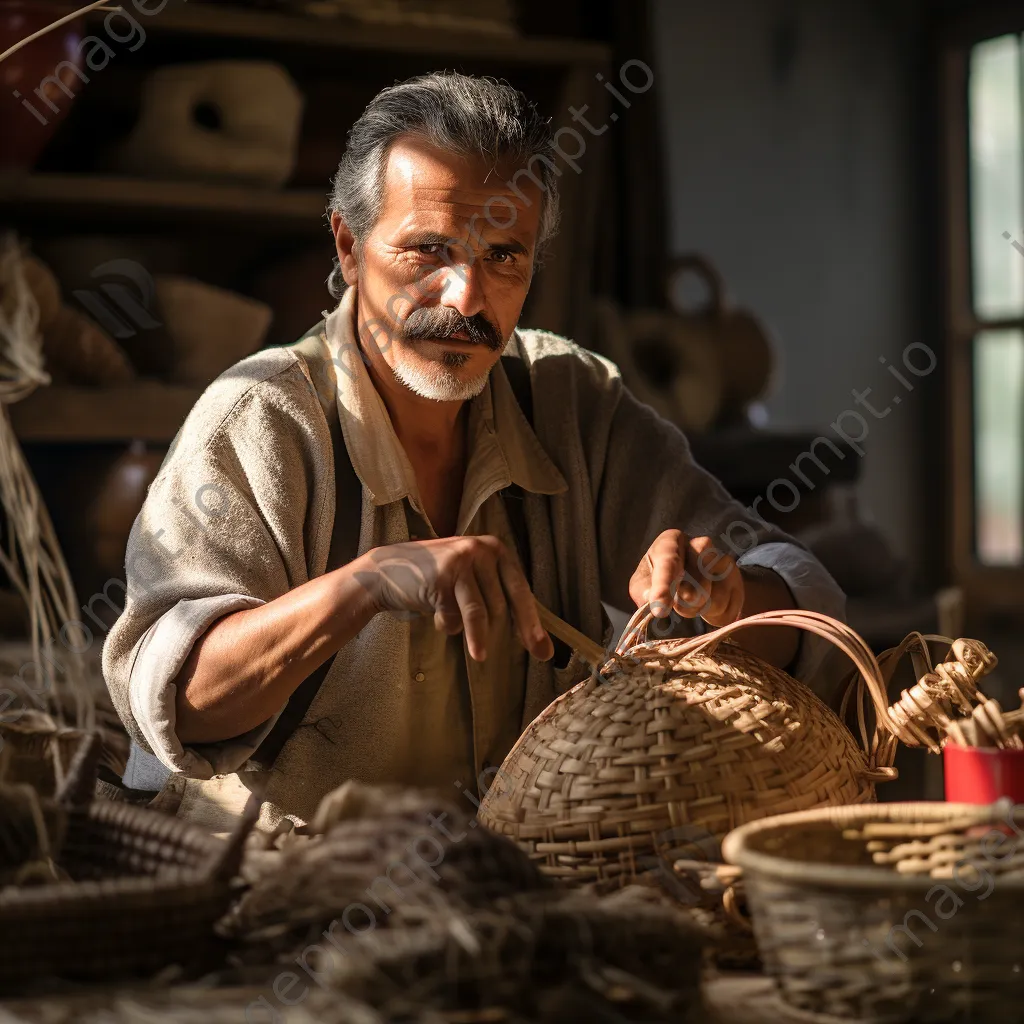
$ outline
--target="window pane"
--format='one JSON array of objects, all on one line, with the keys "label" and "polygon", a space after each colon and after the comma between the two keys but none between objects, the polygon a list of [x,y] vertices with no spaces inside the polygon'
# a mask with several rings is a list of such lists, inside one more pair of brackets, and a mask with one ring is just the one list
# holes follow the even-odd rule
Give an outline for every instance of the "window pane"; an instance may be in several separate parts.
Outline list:
[{"label": "window pane", "polygon": [[1024,246],[1024,145],[1022,138],[1021,37],[1009,34],[974,45],[971,55],[969,86],[971,211],[974,304],[976,315],[983,320],[1024,314],[1024,257],[1011,243]]},{"label": "window pane", "polygon": [[975,462],[976,484],[975,495],[976,548],[979,560],[988,565],[1016,565],[1024,561],[1024,330],[983,331],[974,340]]}]

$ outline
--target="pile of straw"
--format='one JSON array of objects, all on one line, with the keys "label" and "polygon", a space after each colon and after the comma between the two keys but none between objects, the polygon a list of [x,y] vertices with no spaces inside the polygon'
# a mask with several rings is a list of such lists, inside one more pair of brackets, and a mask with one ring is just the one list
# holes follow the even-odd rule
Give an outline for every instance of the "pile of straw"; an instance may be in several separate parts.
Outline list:
[{"label": "pile of straw", "polygon": [[560,891],[522,893],[475,908],[402,908],[401,925],[342,940],[343,954],[322,958],[325,984],[374,1009],[386,1020],[416,1019],[430,1010],[441,1020],[467,1019],[544,1022],[683,1021],[699,1006],[701,938],[696,929],[685,926],[679,912],[659,905],[634,888],[604,898]]},{"label": "pile of straw", "polygon": [[[257,964],[300,964],[311,993],[302,1008],[320,1021],[394,1021],[472,1024],[476,1022],[683,1021],[699,1003],[698,984],[705,935],[680,909],[663,905],[654,891],[633,887],[605,897],[555,888],[515,844],[490,832],[454,805],[414,791],[376,790],[350,783],[324,801],[307,840],[295,840],[260,869],[250,890],[221,927],[235,945],[235,963],[251,981]],[[349,1004],[363,1008],[357,1017]]]},{"label": "pile of straw", "polygon": [[[39,324],[39,306],[25,280],[23,249],[12,234],[0,235],[0,496],[5,522],[0,552],[0,566],[27,606],[30,624],[29,637],[36,676],[32,683],[37,692],[46,692],[49,700],[62,687],[75,703],[75,723],[88,729],[93,723],[93,709],[84,695],[82,657],[75,652],[83,649],[78,604],[70,576],[45,505],[13,431],[6,406],[20,400],[51,380],[44,369]],[[56,662],[51,652],[63,628],[69,649]],[[55,717],[62,717],[63,710],[58,701],[54,706]]]},{"label": "pile of straw", "polygon": [[379,789],[350,782],[325,798],[304,842],[297,841],[258,868],[253,886],[224,924],[224,932],[244,946],[244,961],[252,962],[278,956],[288,959],[319,938],[326,927],[342,916],[363,928],[388,927],[396,906],[480,906],[497,897],[550,887],[536,867],[512,844],[482,827],[467,813],[449,802],[415,791],[395,788]]}]

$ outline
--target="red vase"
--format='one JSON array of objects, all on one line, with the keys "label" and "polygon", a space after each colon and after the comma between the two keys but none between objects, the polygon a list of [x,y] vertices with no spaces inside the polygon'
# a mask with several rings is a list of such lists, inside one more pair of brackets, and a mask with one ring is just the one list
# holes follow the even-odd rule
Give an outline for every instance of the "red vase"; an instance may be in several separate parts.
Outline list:
[{"label": "red vase", "polygon": [[[31,170],[85,83],[72,68],[83,69],[83,59],[81,54],[82,20],[76,19],[44,35],[0,62],[0,170]],[[71,5],[40,0],[0,0],[0,53],[75,9]]]}]

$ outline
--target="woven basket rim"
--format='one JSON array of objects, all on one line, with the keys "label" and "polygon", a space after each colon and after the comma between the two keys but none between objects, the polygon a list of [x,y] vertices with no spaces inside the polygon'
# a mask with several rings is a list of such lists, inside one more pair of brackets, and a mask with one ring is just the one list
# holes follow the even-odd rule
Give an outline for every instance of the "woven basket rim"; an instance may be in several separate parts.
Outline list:
[{"label": "woven basket rim", "polygon": [[167,873],[157,876],[141,876],[73,882],[67,881],[44,885],[15,888],[10,892],[0,893],[0,916],[6,912],[29,909],[37,911],[50,905],[68,910],[95,905],[96,901],[141,894],[156,896],[170,896],[183,891],[194,892],[197,888],[211,884],[217,884],[206,869],[168,868]]},{"label": "woven basket rim", "polygon": [[168,898],[178,893],[194,891],[198,887],[217,885],[227,887],[228,883],[217,878],[218,863],[225,850],[225,842],[183,819],[176,819],[147,808],[112,802],[94,801],[88,805],[70,810],[72,815],[82,815],[97,824],[113,827],[131,824],[144,836],[169,845],[178,845],[187,837],[200,846],[206,857],[205,862],[192,866],[168,863],[155,875],[139,875],[78,881],[63,881],[44,885],[10,889],[0,892],[0,914],[56,906],[72,910],[94,905],[98,899],[107,900],[146,894]]},{"label": "woven basket rim", "polygon": [[[820,823],[851,826],[872,822],[899,821],[939,822],[967,819],[978,825],[1006,824],[1005,809],[1012,806],[1005,802],[988,805],[920,801],[835,806],[766,817],[741,825],[725,836],[721,847],[724,860],[741,868],[745,874],[770,878],[774,880],[829,888],[902,891],[919,889],[925,891],[935,886],[937,880],[929,876],[901,875],[886,867],[864,867],[836,865],[769,854],[751,849],[748,844],[754,835],[791,826]],[[998,878],[998,885],[1001,890],[1024,890],[1024,878]]]}]

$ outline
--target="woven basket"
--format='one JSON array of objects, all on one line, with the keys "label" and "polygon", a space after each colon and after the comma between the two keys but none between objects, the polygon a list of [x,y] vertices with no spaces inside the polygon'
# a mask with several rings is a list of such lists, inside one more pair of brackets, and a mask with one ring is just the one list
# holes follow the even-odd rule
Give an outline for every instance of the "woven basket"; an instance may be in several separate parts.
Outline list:
[{"label": "woven basket", "polygon": [[[995,660],[975,641],[958,641],[962,657],[930,681],[924,678],[926,638],[908,639],[897,653],[887,651],[885,672],[863,640],[844,624],[814,612],[769,612],[744,619],[699,638],[645,642],[651,611],[641,607],[628,626],[614,656],[596,674],[555,700],[525,731],[505,761],[480,810],[480,818],[489,828],[516,839],[548,874],[565,881],[610,887],[636,881],[663,884],[677,859],[717,859],[717,841],[737,825],[774,814],[873,801],[875,782],[892,778],[896,736],[913,744],[928,738],[917,714],[949,707],[947,688],[954,685],[958,699],[968,700],[979,677]],[[797,627],[828,639],[851,658],[861,677],[861,748],[840,718],[803,684],[726,640],[745,627],[765,625]],[[922,681],[890,709],[885,688],[898,659],[909,650],[922,664]],[[878,724],[870,735],[862,702],[869,696]]]},{"label": "woven basket", "polygon": [[214,924],[228,907],[231,880],[237,872],[243,839],[254,818],[251,812],[227,844],[187,822],[128,805],[100,802],[80,803],[91,791],[98,754],[97,741],[77,754],[61,796],[65,828],[54,860],[73,881],[30,887],[10,887],[0,890],[0,993],[19,989],[51,977],[85,980],[153,973],[172,964],[201,966],[215,950]]},{"label": "woven basket", "polygon": [[740,866],[760,951],[768,972],[776,978],[783,1000],[801,1010],[875,1023],[1019,1021],[1024,1011],[1024,951],[1020,944],[1020,922],[1024,914],[1024,826],[1011,820],[1009,802],[985,807],[960,804],[918,803],[832,808],[775,817],[744,825],[725,838],[724,852],[729,861]]}]

